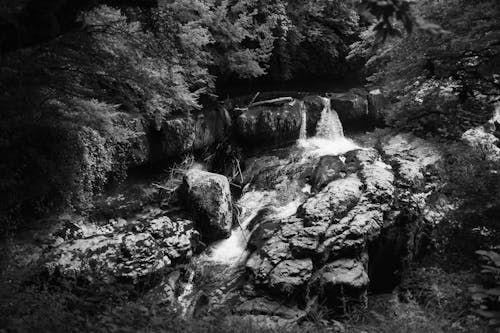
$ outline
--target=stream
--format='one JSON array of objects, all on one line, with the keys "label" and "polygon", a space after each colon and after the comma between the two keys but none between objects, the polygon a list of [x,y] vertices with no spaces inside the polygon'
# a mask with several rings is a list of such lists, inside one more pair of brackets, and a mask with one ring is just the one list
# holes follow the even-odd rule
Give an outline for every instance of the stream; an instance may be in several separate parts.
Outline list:
[{"label": "stream", "polygon": [[[192,316],[196,309],[200,294],[207,291],[201,291],[196,282],[197,273],[210,271],[217,272],[218,280],[214,289],[222,290],[226,289],[226,285],[235,279],[235,276],[242,274],[242,270],[249,255],[247,244],[252,234],[259,224],[259,213],[266,209],[266,220],[281,220],[294,215],[299,207],[311,193],[311,184],[301,184],[300,192],[292,193],[283,196],[278,189],[258,189],[250,182],[245,186],[237,203],[240,213],[234,226],[230,237],[214,243],[198,256],[193,259],[192,265],[193,269],[186,274],[187,278],[182,287],[182,291],[177,299],[184,315]],[[324,106],[318,123],[315,137],[306,137],[306,111],[302,112],[302,122],[299,139],[293,146],[286,149],[287,157],[290,161],[298,156],[302,162],[328,155],[333,156],[342,155],[349,151],[361,148],[355,142],[344,136],[343,128],[336,111],[331,109],[329,98],[323,98]],[[221,297],[221,292],[217,291],[217,296]]]}]

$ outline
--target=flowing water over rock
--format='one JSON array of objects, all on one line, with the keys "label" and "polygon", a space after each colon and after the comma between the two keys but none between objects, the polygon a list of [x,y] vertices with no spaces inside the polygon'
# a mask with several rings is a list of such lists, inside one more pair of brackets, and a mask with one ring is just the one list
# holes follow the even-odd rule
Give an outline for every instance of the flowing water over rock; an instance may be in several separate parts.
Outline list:
[{"label": "flowing water over rock", "polygon": [[324,105],[321,115],[320,119],[317,125],[316,136],[322,138],[333,140],[339,139],[344,137],[343,128],[339,118],[337,112],[331,108],[331,102],[329,98],[323,97]]},{"label": "flowing water over rock", "polygon": [[[299,185],[292,179],[288,185],[299,189],[294,196],[292,189],[286,189],[280,193],[280,189],[263,189],[256,185],[252,185],[250,180],[237,203],[239,210],[239,215],[229,238],[216,242],[195,259],[195,266],[201,269],[200,267],[218,269],[222,266],[227,268],[221,271],[222,275],[242,274],[237,268],[243,266],[251,253],[248,249],[248,244],[253,234],[262,223],[260,214],[265,211],[265,221],[278,221],[290,219],[297,213],[297,209],[304,203],[311,191],[311,184],[306,183]],[[314,165],[318,159],[325,155],[338,156],[359,148],[354,142],[344,136],[342,125],[337,114],[330,106],[330,99],[322,98],[324,105],[317,128],[315,137],[307,138],[306,134],[307,116],[304,106],[301,107],[301,121],[300,136],[295,146],[288,148],[288,157],[282,161],[287,165]],[[197,295],[194,275],[191,271],[178,301],[182,305],[184,314],[193,313]],[[220,276],[219,284],[228,283],[228,280]],[[291,177],[295,176],[296,172],[292,170]],[[278,164],[273,170],[279,170]],[[220,285],[221,290],[226,286]],[[288,179],[281,181],[287,183]]]}]

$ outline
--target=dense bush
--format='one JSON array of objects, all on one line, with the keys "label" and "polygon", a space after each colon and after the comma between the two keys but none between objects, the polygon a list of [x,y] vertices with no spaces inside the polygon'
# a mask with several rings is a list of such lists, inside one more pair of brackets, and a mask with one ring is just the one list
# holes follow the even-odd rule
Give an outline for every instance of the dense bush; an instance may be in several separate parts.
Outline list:
[{"label": "dense bush", "polygon": [[500,6],[497,1],[485,0],[473,2],[461,0],[445,1],[435,1],[428,0],[415,3],[415,15],[438,24],[444,30],[433,33],[418,31],[400,38],[392,39],[380,44],[374,31],[367,31],[362,34],[362,40],[353,45],[350,56],[351,61],[359,63],[366,62],[365,69],[368,81],[371,85],[382,86],[393,103],[387,111],[387,123],[416,130],[421,133],[433,133],[448,137],[457,137],[466,129],[483,122],[489,117],[492,109],[491,104],[498,98],[500,86],[498,80],[500,69],[499,57],[500,47]]}]

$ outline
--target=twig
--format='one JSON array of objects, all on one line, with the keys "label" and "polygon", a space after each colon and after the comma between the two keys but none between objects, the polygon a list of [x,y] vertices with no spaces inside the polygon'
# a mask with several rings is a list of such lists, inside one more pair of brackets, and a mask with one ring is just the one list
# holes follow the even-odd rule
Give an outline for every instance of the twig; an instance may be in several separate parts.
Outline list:
[{"label": "twig", "polygon": [[267,100],[262,101],[250,104],[248,107],[248,108],[256,106],[264,105],[269,104],[279,104],[277,103],[283,104],[287,102],[292,102],[294,98],[290,97],[281,97],[279,98],[278,98]]},{"label": "twig", "polygon": [[258,96],[259,96],[260,92],[257,92],[248,105],[247,108],[251,106],[255,101]]}]

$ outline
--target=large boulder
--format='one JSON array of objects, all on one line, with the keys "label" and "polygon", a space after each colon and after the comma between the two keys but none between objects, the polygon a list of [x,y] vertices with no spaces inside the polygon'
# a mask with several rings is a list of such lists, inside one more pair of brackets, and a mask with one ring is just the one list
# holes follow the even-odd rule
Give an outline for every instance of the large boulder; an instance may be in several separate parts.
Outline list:
[{"label": "large boulder", "polygon": [[313,264],[311,258],[304,259],[286,260],[282,261],[270,272],[269,281],[270,282],[269,286],[274,289],[278,289],[285,293],[292,290],[296,290],[305,285],[310,279],[313,268]]},{"label": "large boulder", "polygon": [[340,259],[326,265],[316,272],[312,278],[310,286],[310,291],[318,295],[321,300],[331,306],[343,308],[349,303],[354,301],[363,302],[365,298],[366,292],[369,282],[369,278],[362,261],[355,259]]},{"label": "large boulder", "polygon": [[183,184],[186,201],[187,205],[191,211],[198,227],[201,231],[204,239],[211,241],[227,237],[230,235],[232,224],[232,199],[229,182],[225,176],[196,169],[193,169],[188,171],[184,177]]},{"label": "large boulder", "polygon": [[500,162],[500,140],[484,126],[479,126],[479,127],[467,130],[462,136],[462,140],[469,146],[474,149],[482,151],[485,155],[488,160],[492,162]]},{"label": "large boulder", "polygon": [[312,177],[312,188],[314,191],[318,191],[322,189],[329,183],[334,180],[338,179],[342,177],[346,174],[345,165],[339,156],[331,156],[327,155],[322,157],[316,166],[314,173]]},{"label": "large boulder", "polygon": [[383,121],[384,115],[386,105],[386,101],[383,92],[379,89],[374,89],[369,91],[367,96],[368,102],[368,108],[370,117],[377,121]]},{"label": "large boulder", "polygon": [[309,136],[314,136],[316,133],[317,125],[321,117],[321,114],[325,106],[325,102],[323,98],[317,95],[309,95],[302,98],[306,110],[307,134]]},{"label": "large boulder", "polygon": [[297,214],[309,225],[328,224],[335,218],[341,217],[347,213],[350,209],[356,205],[362,194],[362,181],[354,174],[347,177],[335,180],[330,183],[321,191],[316,195],[308,199],[299,209]]},{"label": "large boulder", "polygon": [[[155,120],[153,126],[153,132],[151,136],[151,143],[153,147],[159,146],[154,153],[156,159],[174,156],[178,156],[189,151],[202,149],[210,146],[221,140],[224,136],[226,129],[229,125],[228,121],[228,117],[223,109],[207,109],[191,115]],[[155,142],[157,137],[159,142]]]},{"label": "large boulder", "polygon": [[137,220],[129,221],[123,219],[111,220],[108,225],[99,226],[81,221],[74,223],[67,222],[52,235],[54,244],[45,255],[44,260],[47,271],[52,278],[77,281],[113,283],[117,281],[127,281],[135,284],[146,281],[153,276],[159,274],[172,264],[185,262],[192,256],[196,249],[199,237],[192,221],[183,219],[171,219],[160,211],[149,214]]},{"label": "large boulder", "polygon": [[338,114],[341,121],[344,125],[353,125],[362,126],[364,121],[371,120],[371,118],[368,107],[368,101],[366,95],[362,94],[355,90],[341,93],[334,93],[330,94],[331,106]]},{"label": "large boulder", "polygon": [[396,135],[390,135],[382,138],[380,145],[381,150],[385,158],[397,172],[401,181],[413,186],[420,186],[424,184],[426,173],[429,168],[436,168],[442,160],[442,153],[440,147],[436,144],[426,140],[416,137],[409,133],[401,133]]},{"label": "large boulder", "polygon": [[268,144],[282,143],[288,141],[298,139],[302,122],[302,113],[304,106],[302,101],[294,100],[289,103],[263,105],[249,108],[241,113],[236,120],[235,125],[236,136],[246,144],[254,145],[259,143]]}]

